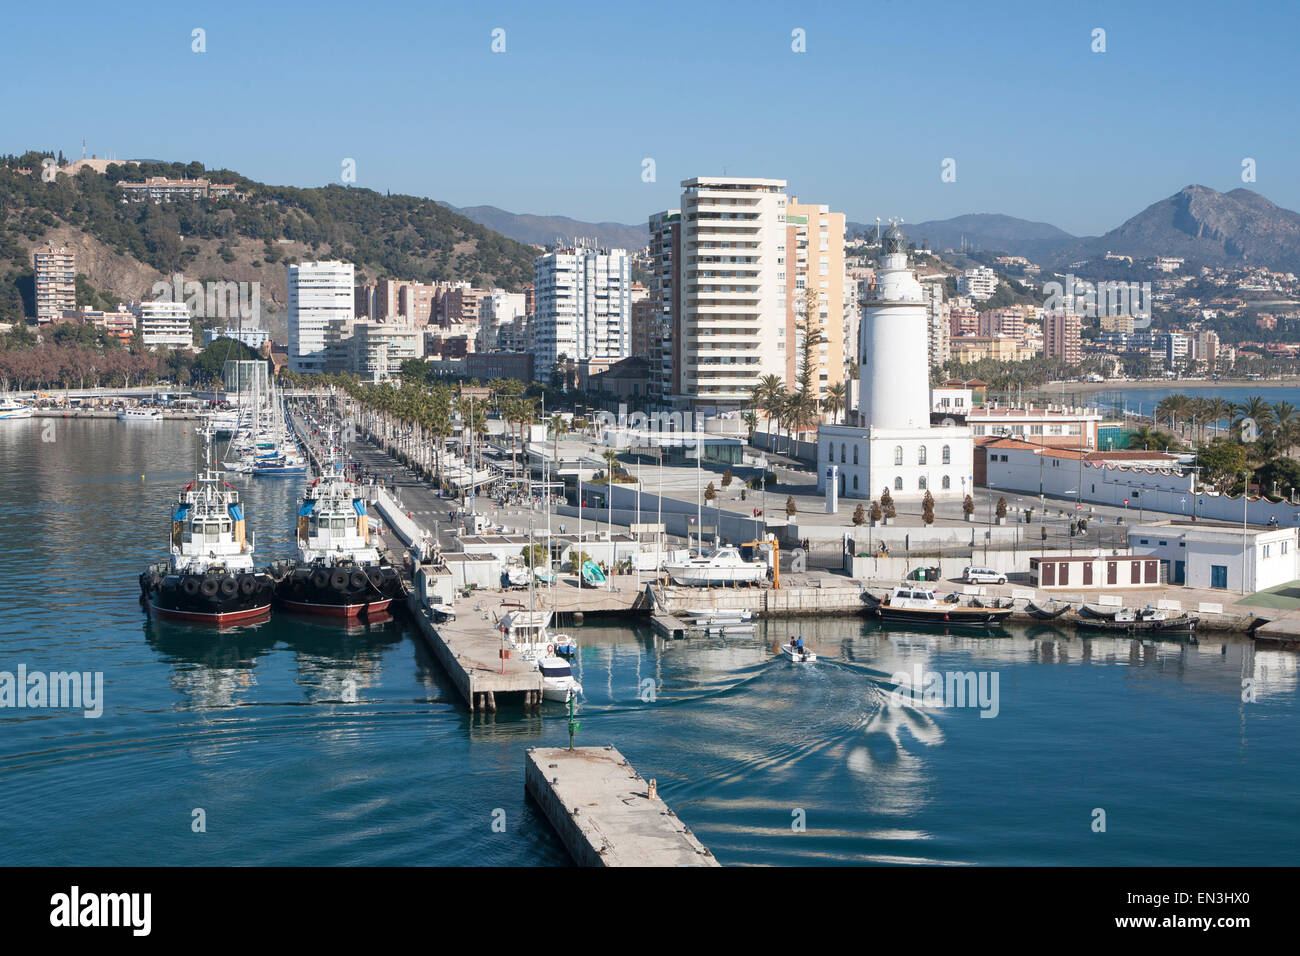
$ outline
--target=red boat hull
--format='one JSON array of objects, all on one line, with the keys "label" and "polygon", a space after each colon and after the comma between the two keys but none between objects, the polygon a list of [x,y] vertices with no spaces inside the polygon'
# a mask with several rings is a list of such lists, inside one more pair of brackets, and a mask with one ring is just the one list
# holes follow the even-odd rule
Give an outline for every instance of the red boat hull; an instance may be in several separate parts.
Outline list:
[{"label": "red boat hull", "polygon": [[353,619],[368,615],[386,612],[391,604],[391,598],[384,598],[379,600],[367,603],[334,605],[328,604],[298,602],[282,599],[280,601],[284,608],[294,612],[346,619]]},{"label": "red boat hull", "polygon": [[269,617],[271,610],[271,604],[237,611],[214,613],[204,613],[163,608],[151,601],[148,605],[152,613],[164,619],[219,626],[225,626],[256,621]]}]

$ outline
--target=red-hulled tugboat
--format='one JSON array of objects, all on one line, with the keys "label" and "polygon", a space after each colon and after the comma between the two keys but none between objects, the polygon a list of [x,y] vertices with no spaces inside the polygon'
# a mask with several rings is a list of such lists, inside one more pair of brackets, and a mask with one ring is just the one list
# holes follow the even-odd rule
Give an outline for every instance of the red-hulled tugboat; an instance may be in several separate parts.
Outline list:
[{"label": "red-hulled tugboat", "polygon": [[359,488],[334,466],[310,485],[297,514],[299,559],[276,583],[276,601],[286,610],[332,616],[346,619],[374,615],[387,610],[394,599],[403,594],[399,573],[380,554],[373,542],[367,506]]},{"label": "red-hulled tugboat", "polygon": [[253,565],[254,542],[246,530],[245,516],[237,492],[222,479],[222,472],[206,468],[180,492],[172,516],[169,560],[151,566],[140,576],[141,600],[149,611],[162,618],[222,626],[256,621],[269,616],[275,583],[268,573],[256,570]]}]

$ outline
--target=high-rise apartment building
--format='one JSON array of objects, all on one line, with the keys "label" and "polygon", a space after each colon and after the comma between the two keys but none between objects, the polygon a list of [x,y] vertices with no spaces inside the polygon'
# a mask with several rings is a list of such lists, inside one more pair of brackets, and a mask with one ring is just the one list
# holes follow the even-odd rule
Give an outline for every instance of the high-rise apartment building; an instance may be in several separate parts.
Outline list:
[{"label": "high-rise apartment building", "polygon": [[1081,331],[1081,319],[1076,311],[1050,311],[1043,315],[1043,348],[1044,358],[1055,361],[1066,366],[1078,364],[1082,358]]},{"label": "high-rise apartment building", "polygon": [[501,289],[493,289],[478,300],[479,325],[477,348],[480,352],[505,348],[507,338],[513,346],[515,337],[515,323],[525,315],[526,299],[524,293],[509,293]]},{"label": "high-rise apartment building", "polygon": [[787,378],[787,354],[794,344],[788,337],[787,273],[795,265],[788,262],[785,180],[724,177],[698,177],[683,181],[681,263],[678,274],[681,287],[680,337],[684,360],[677,376],[679,392],[693,409],[736,409],[748,403],[757,382],[765,373]]},{"label": "high-rise apartment building", "polygon": [[680,378],[682,367],[682,338],[680,334],[681,304],[681,289],[677,274],[681,266],[681,210],[668,210],[649,216],[650,254],[648,300],[650,304],[649,393],[652,401],[665,407],[672,403],[672,397],[681,393]]},{"label": "high-rise apartment building", "polygon": [[64,312],[74,311],[76,307],[75,286],[75,255],[62,246],[57,251],[51,243],[48,250],[34,253],[35,318],[42,324],[62,320]]},{"label": "high-rise apartment building", "polygon": [[996,291],[998,284],[998,279],[996,273],[983,265],[967,270],[957,278],[958,293],[969,298],[981,300],[990,298]]},{"label": "high-rise apartment building", "polygon": [[785,255],[786,327],[778,342],[778,350],[784,347],[784,380],[791,385],[800,377],[808,303],[808,290],[813,289],[816,296],[815,323],[823,339],[812,356],[815,366],[813,381],[819,399],[826,398],[827,387],[844,381],[844,334],[843,289],[845,273],[844,250],[845,215],[832,213],[826,205],[802,204],[793,196],[786,206]]},{"label": "high-rise apartment building", "polygon": [[926,307],[928,354],[929,368],[940,369],[948,362],[950,355],[949,339],[950,335],[949,319],[944,309],[944,284],[942,275],[937,275],[930,279],[921,281],[923,297]]},{"label": "high-rise apartment building", "polygon": [[128,304],[129,310],[136,316],[143,345],[149,348],[193,349],[193,333],[189,308],[185,302],[160,299],[139,301]]},{"label": "high-rise apartment building", "polygon": [[534,261],[534,282],[536,302],[533,330],[536,376],[548,379],[561,355],[572,361],[598,359],[618,360],[628,356],[630,344],[630,258],[624,249],[565,248],[539,257]]},{"label": "high-rise apartment building", "polygon": [[327,351],[327,333],[331,324],[350,325],[355,317],[354,265],[339,261],[310,261],[288,265],[288,357],[290,369],[295,372],[313,373],[326,371]]}]

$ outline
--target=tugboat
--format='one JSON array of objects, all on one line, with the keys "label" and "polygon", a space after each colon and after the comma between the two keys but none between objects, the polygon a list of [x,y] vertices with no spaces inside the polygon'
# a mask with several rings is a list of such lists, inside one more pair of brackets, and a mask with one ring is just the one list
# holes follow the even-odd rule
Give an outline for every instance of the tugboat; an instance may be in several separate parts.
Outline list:
[{"label": "tugboat", "polygon": [[366,504],[355,485],[335,469],[311,483],[298,512],[298,560],[276,583],[276,599],[285,609],[352,619],[385,611],[402,592],[399,575],[372,543]]},{"label": "tugboat", "polygon": [[222,472],[206,468],[180,492],[172,517],[169,560],[152,565],[140,575],[141,601],[149,611],[162,618],[222,626],[252,621],[269,615],[275,583],[268,574],[253,567],[254,540],[246,531],[244,512],[237,492],[222,479]]}]

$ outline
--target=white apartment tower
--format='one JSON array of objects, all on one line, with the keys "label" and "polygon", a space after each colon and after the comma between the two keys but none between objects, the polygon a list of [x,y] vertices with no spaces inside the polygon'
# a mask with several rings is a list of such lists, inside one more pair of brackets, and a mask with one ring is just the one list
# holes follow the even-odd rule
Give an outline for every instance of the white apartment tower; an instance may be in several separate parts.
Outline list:
[{"label": "white apartment tower", "polygon": [[337,261],[313,261],[288,265],[288,359],[290,369],[295,372],[317,373],[326,371],[327,335],[331,325],[348,326],[354,321],[354,264]]},{"label": "white apartment tower", "polygon": [[677,273],[681,297],[680,329],[683,363],[675,379],[693,410],[733,409],[746,405],[757,382],[765,373],[787,378],[787,350],[795,346],[786,336],[786,180],[722,177],[698,177],[682,181],[681,222],[681,263]]},{"label": "white apartment tower", "polygon": [[533,328],[536,378],[547,380],[561,355],[574,362],[589,359],[619,360],[628,357],[630,346],[631,305],[630,259],[626,250],[574,247],[555,251],[537,258],[534,264],[535,310]]}]

